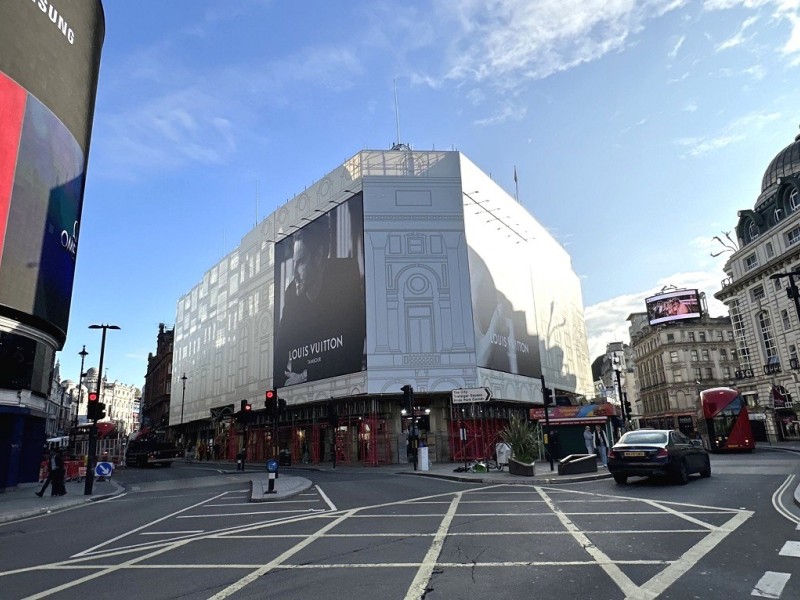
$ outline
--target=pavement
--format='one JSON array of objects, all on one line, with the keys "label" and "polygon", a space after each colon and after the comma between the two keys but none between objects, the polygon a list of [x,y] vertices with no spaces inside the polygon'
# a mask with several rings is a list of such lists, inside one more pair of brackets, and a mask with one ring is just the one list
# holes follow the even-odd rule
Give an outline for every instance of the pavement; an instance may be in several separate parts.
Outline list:
[{"label": "pavement", "polygon": [[[251,487],[250,502],[265,502],[285,499],[300,493],[313,485],[309,479],[302,476],[303,472],[315,472],[344,473],[376,471],[405,476],[430,477],[468,483],[517,485],[550,485],[585,482],[612,477],[602,465],[594,472],[575,475],[558,475],[556,463],[552,472],[548,462],[537,462],[534,476],[512,476],[507,469],[484,472],[463,472],[463,463],[436,463],[429,465],[428,469],[414,468],[413,463],[373,466],[349,465],[327,463],[311,464],[294,464],[290,467],[282,467],[270,488],[270,480],[263,464],[247,463],[245,472],[237,471],[235,461],[213,461],[204,463],[218,468],[222,475],[241,475],[244,480],[249,480]],[[128,491],[124,481],[124,470],[119,475],[103,480],[95,479],[91,495],[85,495],[85,483],[81,481],[66,481],[67,495],[58,497],[50,496],[50,488],[41,499],[35,495],[42,483],[25,483],[0,494],[0,524],[38,516],[110,498]],[[759,450],[800,452],[800,444],[774,444],[770,446],[759,446]],[[197,485],[200,480],[207,481],[208,476],[169,481],[173,485]],[[800,507],[800,484],[794,491],[794,503]]]}]

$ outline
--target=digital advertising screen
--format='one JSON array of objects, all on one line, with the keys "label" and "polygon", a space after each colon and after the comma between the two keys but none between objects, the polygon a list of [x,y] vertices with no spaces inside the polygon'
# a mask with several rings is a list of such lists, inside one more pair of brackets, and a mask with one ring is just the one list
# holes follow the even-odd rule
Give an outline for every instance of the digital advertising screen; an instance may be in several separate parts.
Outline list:
[{"label": "digital advertising screen", "polygon": [[102,44],[105,30],[102,4],[97,0],[38,0],[34,2],[0,2],[0,312],[48,332],[62,344],[66,336],[73,285],[88,153]]},{"label": "digital advertising screen", "polygon": [[366,369],[366,324],[363,235],[363,196],[359,193],[281,240],[275,246],[275,343],[273,378],[275,387],[284,387],[362,371]]},{"label": "digital advertising screen", "polygon": [[702,315],[699,291],[695,289],[684,289],[659,294],[645,299],[649,325],[655,325],[675,321],[700,318]]}]

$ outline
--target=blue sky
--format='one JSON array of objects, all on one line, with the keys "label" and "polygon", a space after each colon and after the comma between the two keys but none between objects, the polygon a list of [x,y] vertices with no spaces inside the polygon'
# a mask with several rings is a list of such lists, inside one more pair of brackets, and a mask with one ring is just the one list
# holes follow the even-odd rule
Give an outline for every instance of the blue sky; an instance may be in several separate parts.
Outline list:
[{"label": "blue sky", "polygon": [[644,309],[643,299],[667,285],[698,287],[708,295],[712,316],[727,314],[713,296],[725,276],[712,237],[735,228],[737,210],[754,206],[767,163],[799,133],[800,0],[485,0],[397,1],[105,0],[106,28],[68,337],[60,358],[62,378],[78,379],[82,345],[89,351],[85,368],[97,366],[101,333],[86,329],[90,323],[114,323],[123,329],[108,334],[104,364],[109,378],[142,387],[148,352],[155,352],[158,323],[174,324],[177,301],[261,219],[361,149],[388,149],[396,140],[394,84],[399,104],[400,140],[418,150],[459,149],[513,195],[516,165],[521,203],[567,248],[582,282],[591,358],[603,352],[608,341],[628,340],[626,316]]}]

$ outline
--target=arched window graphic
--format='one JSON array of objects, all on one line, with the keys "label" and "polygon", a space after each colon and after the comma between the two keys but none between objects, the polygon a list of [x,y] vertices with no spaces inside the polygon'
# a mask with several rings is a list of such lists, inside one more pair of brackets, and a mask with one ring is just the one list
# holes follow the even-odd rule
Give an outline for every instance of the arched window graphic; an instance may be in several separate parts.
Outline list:
[{"label": "arched window graphic", "polygon": [[776,224],[783,220],[784,216],[784,212],[783,208],[779,207],[778,207],[774,209],[774,220]]},{"label": "arched window graphic", "polygon": [[748,234],[751,241],[755,240],[759,237],[760,233],[759,229],[755,222],[751,221],[748,226]]},{"label": "arched window graphic", "polygon": [[788,194],[789,206],[791,212],[795,212],[800,206],[800,194],[797,188],[793,188]]},{"label": "arched window graphic", "polygon": [[769,314],[766,310],[762,310],[758,314],[759,325],[760,329],[766,357],[767,359],[767,364],[773,364],[778,360],[776,347],[772,330],[771,321]]},{"label": "arched window graphic", "polygon": [[422,354],[435,352],[434,311],[433,300],[434,292],[430,280],[422,273],[418,272],[412,274],[405,282],[403,293],[405,304],[406,338],[406,352],[412,354]]}]

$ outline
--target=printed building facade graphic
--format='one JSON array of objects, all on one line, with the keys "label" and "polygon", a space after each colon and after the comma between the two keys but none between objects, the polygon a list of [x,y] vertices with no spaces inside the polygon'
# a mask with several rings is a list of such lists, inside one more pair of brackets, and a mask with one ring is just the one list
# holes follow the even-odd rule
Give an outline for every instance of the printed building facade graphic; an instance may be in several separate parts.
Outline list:
[{"label": "printed building facade graphic", "polygon": [[[248,400],[261,407],[266,389],[277,389],[290,407],[342,399],[368,399],[398,396],[403,385],[410,384],[418,394],[446,400],[454,388],[489,387],[495,400],[528,405],[542,402],[540,375],[560,394],[592,396],[592,385],[580,284],[565,249],[517,202],[459,152],[401,150],[360,152],[262,221],[242,239],[238,247],[205,273],[201,282],[178,301],[172,389],[183,372],[187,377],[184,422],[208,419],[211,410]],[[169,423],[180,420],[173,402]]]}]

